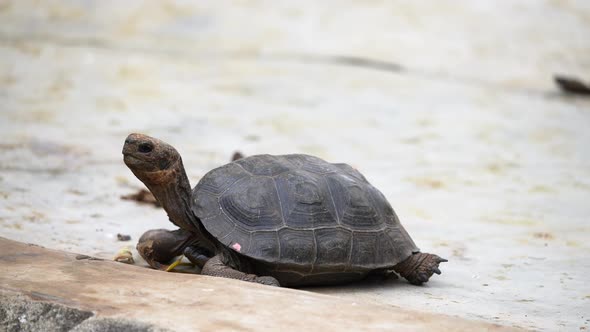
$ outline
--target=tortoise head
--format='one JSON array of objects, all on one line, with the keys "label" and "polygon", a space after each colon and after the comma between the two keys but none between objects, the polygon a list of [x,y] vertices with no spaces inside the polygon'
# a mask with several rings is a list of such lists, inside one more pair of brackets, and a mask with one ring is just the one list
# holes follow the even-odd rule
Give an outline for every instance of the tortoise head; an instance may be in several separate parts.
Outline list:
[{"label": "tortoise head", "polygon": [[125,163],[138,179],[145,184],[166,211],[171,221],[182,229],[194,231],[196,222],[192,216],[190,203],[191,193],[190,184],[186,175],[180,154],[170,145],[155,138],[140,134],[130,134],[126,139],[122,151]]},{"label": "tortoise head", "polygon": [[124,156],[124,162],[137,177],[143,182],[147,184],[157,182],[167,179],[170,173],[175,173],[174,170],[181,158],[178,152],[170,145],[160,140],[146,135],[133,133],[128,136],[125,141],[122,152]]}]

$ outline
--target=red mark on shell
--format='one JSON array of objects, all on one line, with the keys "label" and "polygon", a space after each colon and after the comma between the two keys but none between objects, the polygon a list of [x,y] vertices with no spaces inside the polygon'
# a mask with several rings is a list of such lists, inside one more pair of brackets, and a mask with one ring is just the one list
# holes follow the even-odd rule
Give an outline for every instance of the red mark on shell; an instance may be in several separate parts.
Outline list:
[{"label": "red mark on shell", "polygon": [[238,243],[236,243],[231,246],[234,250],[235,250],[239,252],[240,250],[241,252],[241,245]]}]

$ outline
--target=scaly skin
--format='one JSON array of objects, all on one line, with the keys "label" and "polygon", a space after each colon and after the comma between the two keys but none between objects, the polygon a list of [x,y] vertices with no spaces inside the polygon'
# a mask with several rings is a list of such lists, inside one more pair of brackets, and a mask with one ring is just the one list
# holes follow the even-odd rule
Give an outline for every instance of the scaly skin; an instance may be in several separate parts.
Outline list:
[{"label": "scaly skin", "polygon": [[224,264],[220,255],[218,255],[208,260],[208,261],[203,268],[202,274],[233,279],[258,283],[271,286],[280,286],[279,282],[275,278],[268,276],[264,276],[260,277],[253,274],[248,274],[231,268]]},{"label": "scaly skin", "polygon": [[441,271],[437,268],[441,262],[447,262],[447,260],[433,254],[425,253],[415,253],[395,266],[393,269],[412,284],[417,285],[427,282],[434,273],[441,274]]}]

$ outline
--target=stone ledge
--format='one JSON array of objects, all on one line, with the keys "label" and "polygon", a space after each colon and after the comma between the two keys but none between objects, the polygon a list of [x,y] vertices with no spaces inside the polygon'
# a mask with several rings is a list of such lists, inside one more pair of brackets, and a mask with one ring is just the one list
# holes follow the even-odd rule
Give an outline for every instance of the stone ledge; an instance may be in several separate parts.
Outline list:
[{"label": "stone ledge", "polygon": [[111,318],[95,317],[93,312],[70,307],[54,302],[34,300],[35,296],[26,296],[20,293],[6,290],[0,290],[0,326],[7,331],[54,331],[58,332],[62,331],[83,332],[106,331],[149,332],[167,331],[154,325],[120,318]]},{"label": "stone ledge", "polygon": [[231,280],[195,275],[167,273],[109,261],[89,259],[85,256],[62,252],[0,238],[0,261],[3,266],[0,276],[1,303],[0,310],[0,324],[9,329],[16,328],[25,331],[49,330],[64,331],[105,331],[121,329],[136,331],[153,331],[167,329],[175,331],[196,330],[300,330],[313,327],[318,330],[354,329],[359,330],[435,330],[456,331],[507,331],[515,329],[498,325],[467,320],[455,317],[412,311],[396,307],[358,301],[358,302],[298,290],[270,287]]}]

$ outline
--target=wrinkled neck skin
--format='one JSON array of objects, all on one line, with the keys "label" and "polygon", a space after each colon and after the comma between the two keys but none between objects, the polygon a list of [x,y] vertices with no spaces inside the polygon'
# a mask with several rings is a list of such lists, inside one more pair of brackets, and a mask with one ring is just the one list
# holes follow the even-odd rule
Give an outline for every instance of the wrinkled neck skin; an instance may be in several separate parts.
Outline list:
[{"label": "wrinkled neck skin", "polygon": [[216,252],[216,246],[198,219],[193,213],[191,207],[191,187],[181,159],[179,158],[177,162],[166,170],[151,172],[144,172],[141,174],[134,173],[148,188],[163,207],[168,215],[170,221],[177,226],[194,234],[196,238],[195,241],[201,247],[209,249],[212,252]]}]

